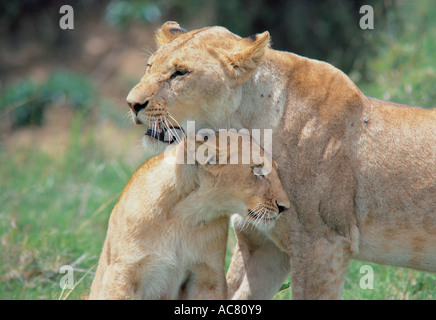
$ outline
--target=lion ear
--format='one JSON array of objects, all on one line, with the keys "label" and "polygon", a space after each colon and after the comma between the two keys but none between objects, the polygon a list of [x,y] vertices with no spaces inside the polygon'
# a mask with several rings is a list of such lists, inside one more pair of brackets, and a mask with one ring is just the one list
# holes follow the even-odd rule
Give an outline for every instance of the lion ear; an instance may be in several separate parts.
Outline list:
[{"label": "lion ear", "polygon": [[195,140],[195,156],[196,164],[208,172],[215,176],[219,174],[221,166],[220,161],[225,154],[221,156],[221,152],[219,146],[219,142],[214,131],[210,130],[207,135],[207,139],[205,139],[205,136],[200,136],[203,135],[198,132],[196,137],[200,140]]},{"label": "lion ear", "polygon": [[158,47],[170,42],[179,36],[179,35],[187,32],[188,31],[180,27],[180,26],[177,22],[171,21],[167,21],[169,22],[164,23],[160,29],[156,32],[155,36],[155,40]]},{"label": "lion ear", "polygon": [[239,41],[239,46],[240,50],[229,55],[228,57],[230,64],[236,72],[241,84],[242,83],[249,79],[248,78],[253,70],[257,68],[266,50],[270,45],[270,36],[268,31],[258,34],[253,35],[247,38],[244,38]]}]

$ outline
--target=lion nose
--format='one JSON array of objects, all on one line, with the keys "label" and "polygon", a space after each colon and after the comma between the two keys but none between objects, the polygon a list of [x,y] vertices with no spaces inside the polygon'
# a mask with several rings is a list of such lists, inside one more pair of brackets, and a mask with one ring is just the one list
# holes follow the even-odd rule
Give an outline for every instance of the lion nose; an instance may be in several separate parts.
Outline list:
[{"label": "lion nose", "polygon": [[135,114],[138,114],[141,110],[146,108],[149,102],[147,101],[144,103],[143,104],[132,102],[127,101],[127,103],[128,105]]},{"label": "lion nose", "polygon": [[281,205],[276,201],[276,204],[279,211],[279,215],[280,214],[284,211],[288,209],[290,207],[288,207]]}]

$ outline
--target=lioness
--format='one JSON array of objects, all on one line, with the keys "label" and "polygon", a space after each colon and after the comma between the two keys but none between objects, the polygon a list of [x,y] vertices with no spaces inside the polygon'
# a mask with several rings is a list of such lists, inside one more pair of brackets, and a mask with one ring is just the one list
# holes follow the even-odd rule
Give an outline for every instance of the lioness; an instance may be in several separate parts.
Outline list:
[{"label": "lioness", "polygon": [[[349,260],[354,259],[436,272],[436,110],[413,107],[386,102],[365,96],[346,75],[329,64],[269,48],[270,37],[267,31],[244,39],[221,27],[210,27],[187,32],[174,22],[166,22],[156,34],[158,50],[149,58],[145,75],[126,98],[136,122],[146,124],[160,116],[171,119],[165,130],[174,131],[177,126],[186,129],[187,120],[196,120],[196,130],[204,128],[273,129],[273,157],[281,168],[281,180],[292,204],[273,228],[267,231],[241,230],[242,218],[232,218],[238,241],[227,277],[230,297],[237,299],[271,299],[291,270],[293,299],[340,299]],[[160,153],[169,141],[156,134],[147,134],[143,140],[149,152]]]},{"label": "lioness", "polygon": [[[186,161],[175,161],[185,157],[186,142],[181,142],[164,156],[163,154],[146,161],[131,177],[111,215],[107,233],[94,281],[91,286],[90,299],[124,299],[128,298],[151,299],[224,299],[228,296],[224,270],[229,218],[230,214],[237,212],[242,214],[247,220],[262,228],[271,228],[282,211],[290,206],[288,197],[282,187],[274,162],[270,163],[272,169],[268,175],[261,176],[252,171],[259,166],[252,161],[246,164],[233,164],[211,163],[231,157],[233,152],[240,156],[244,148],[229,149],[227,143],[223,148],[208,140],[209,150],[219,150],[208,157],[205,163],[186,164]],[[253,145],[251,137],[230,132],[226,135],[232,139],[243,138],[240,144]],[[263,167],[270,160],[265,156]],[[196,150],[205,145],[197,143]]]}]

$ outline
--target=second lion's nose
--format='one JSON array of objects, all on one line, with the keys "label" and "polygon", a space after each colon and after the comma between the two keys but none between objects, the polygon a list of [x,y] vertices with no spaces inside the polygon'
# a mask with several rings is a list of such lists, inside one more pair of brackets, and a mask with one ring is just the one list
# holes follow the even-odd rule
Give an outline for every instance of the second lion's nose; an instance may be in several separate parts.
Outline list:
[{"label": "second lion's nose", "polygon": [[289,205],[285,205],[279,204],[279,203],[277,200],[275,201],[280,215],[283,211],[286,211],[289,207]]},{"label": "second lion's nose", "polygon": [[147,100],[145,103],[141,104],[127,101],[127,103],[128,105],[135,114],[138,114],[141,110],[146,108],[149,102]]},{"label": "second lion's nose", "polygon": [[288,209],[283,206],[278,205],[279,214],[286,210],[286,209]]}]

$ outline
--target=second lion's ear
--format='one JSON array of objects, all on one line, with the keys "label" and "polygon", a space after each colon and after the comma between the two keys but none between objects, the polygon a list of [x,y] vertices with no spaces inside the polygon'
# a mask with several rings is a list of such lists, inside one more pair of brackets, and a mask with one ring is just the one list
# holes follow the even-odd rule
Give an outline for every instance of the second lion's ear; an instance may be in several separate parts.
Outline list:
[{"label": "second lion's ear", "polygon": [[230,65],[234,71],[235,81],[239,84],[245,82],[251,74],[251,72],[255,70],[259,64],[266,50],[270,45],[270,36],[268,31],[258,34],[256,34],[250,37],[241,39],[238,46],[238,50],[228,55],[228,61]]},{"label": "second lion's ear", "polygon": [[[208,135],[207,133],[206,136],[202,136],[198,132],[195,141],[195,160],[197,165],[201,167],[206,171],[210,173],[215,176],[219,174],[221,166],[220,162],[226,154],[221,154],[218,143],[219,142],[214,131],[209,129]],[[207,139],[204,138],[207,136]]]},{"label": "second lion's ear", "polygon": [[169,22],[164,23],[160,29],[156,32],[155,36],[155,40],[158,47],[170,42],[179,36],[179,35],[187,32],[188,31],[180,27],[180,26],[177,22],[171,21],[167,21]]}]

